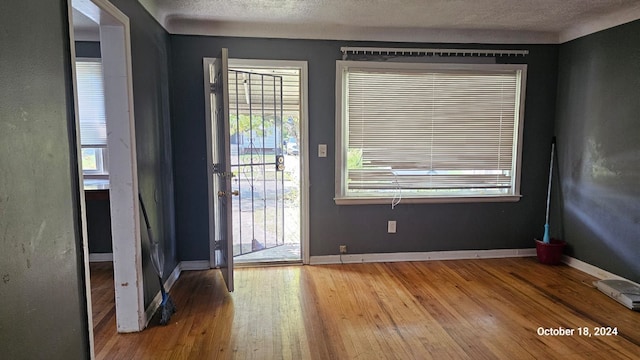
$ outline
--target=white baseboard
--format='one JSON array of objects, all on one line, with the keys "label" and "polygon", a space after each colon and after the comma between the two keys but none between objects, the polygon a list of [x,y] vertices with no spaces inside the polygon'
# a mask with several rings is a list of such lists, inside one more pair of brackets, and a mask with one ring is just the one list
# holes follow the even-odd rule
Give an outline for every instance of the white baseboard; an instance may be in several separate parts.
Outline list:
[{"label": "white baseboard", "polygon": [[207,270],[211,268],[210,266],[210,262],[207,260],[201,260],[197,261],[183,261],[179,263],[181,271],[188,271],[203,270]]},{"label": "white baseboard", "polygon": [[89,256],[89,262],[109,262],[113,261],[113,253],[90,253]]},{"label": "white baseboard", "polygon": [[[183,261],[178,264],[164,283],[165,289],[168,293],[180,276],[182,271],[205,270],[210,269],[209,261],[205,260],[200,261]],[[160,305],[162,300],[161,292],[158,292],[150,304],[145,310],[145,327],[147,326]]]},{"label": "white baseboard", "polygon": [[[160,291],[159,291],[149,305],[145,310],[145,329],[149,323],[155,313],[159,307],[162,301],[162,295]],[[180,275],[180,262],[174,269],[164,283],[164,289],[168,292],[178,279]]]},{"label": "white baseboard", "polygon": [[310,256],[310,265],[350,263],[394,262],[426,261],[435,260],[483,259],[494,258],[525,257],[536,256],[536,248],[527,248],[525,249],[506,249],[484,250],[469,250],[447,251],[419,252],[391,253],[355,254],[316,256]]},{"label": "white baseboard", "polygon": [[157,310],[162,300],[162,297],[160,292],[158,292],[152,301],[149,305],[145,310],[145,328],[147,327],[150,321]]},{"label": "white baseboard", "polygon": [[164,284],[166,291],[170,291],[170,290],[173,286],[179,277],[181,273],[181,272],[180,262],[174,269],[167,279]]},{"label": "white baseboard", "polygon": [[590,264],[569,256],[564,255],[562,261],[569,266],[588,274],[602,280],[603,279],[611,279],[622,280],[627,281],[636,285],[640,287],[640,284],[634,282],[630,280],[607,271]]}]

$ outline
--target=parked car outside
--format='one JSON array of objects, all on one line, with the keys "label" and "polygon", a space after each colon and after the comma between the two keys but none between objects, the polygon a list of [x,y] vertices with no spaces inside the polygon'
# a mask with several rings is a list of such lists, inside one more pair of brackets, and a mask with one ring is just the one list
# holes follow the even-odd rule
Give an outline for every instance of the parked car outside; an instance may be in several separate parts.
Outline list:
[{"label": "parked car outside", "polygon": [[295,142],[288,141],[286,147],[286,151],[288,155],[298,155],[299,153],[299,151],[298,144]]}]

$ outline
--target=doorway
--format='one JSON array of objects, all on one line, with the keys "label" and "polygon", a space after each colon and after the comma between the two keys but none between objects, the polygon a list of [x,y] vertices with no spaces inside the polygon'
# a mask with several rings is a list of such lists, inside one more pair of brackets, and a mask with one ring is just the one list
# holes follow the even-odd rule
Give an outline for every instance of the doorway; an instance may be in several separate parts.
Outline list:
[{"label": "doorway", "polygon": [[[129,19],[107,0],[73,0],[68,3],[71,43],[75,45],[74,21],[82,23],[88,20],[97,26],[102,62],[102,72],[104,80],[104,107],[106,144],[103,144],[99,155],[94,151],[96,166],[104,160],[109,159],[107,190],[110,210],[110,226],[113,242],[113,275],[116,323],[118,332],[132,332],[142,330],[146,324],[142,280],[140,236],[137,189],[137,172],[133,109],[133,95],[130,50]],[[81,207],[83,232],[86,287],[87,299],[92,299],[91,290],[87,228],[87,219],[85,191],[81,191]],[[73,79],[75,91],[78,91],[77,71],[74,63]],[[78,120],[76,126],[78,136],[77,143],[82,144],[80,125]],[[91,341],[93,341],[93,326],[91,317],[88,318]],[[76,119],[80,119],[78,108],[78,94],[75,94]],[[75,47],[71,45],[71,58],[76,59]],[[88,154],[77,148],[79,159]],[[88,314],[92,315],[92,303],[88,301]],[[83,174],[82,162],[80,162],[80,174]],[[128,286],[128,284],[138,284],[138,286]]]},{"label": "doorway", "polygon": [[[229,67],[227,81],[228,99],[229,145],[231,180],[232,204],[231,217],[233,253],[233,263],[240,266],[308,263],[307,249],[308,245],[308,185],[307,126],[307,62],[300,61],[229,59]],[[211,138],[216,138],[219,134],[212,134]]]},{"label": "doorway", "polygon": [[270,66],[241,66],[230,59],[229,82],[229,109],[231,157],[231,169],[233,173],[232,189],[240,194],[233,203],[233,216],[234,261],[238,265],[265,263],[301,262],[300,189],[300,120],[301,116],[300,69]]}]

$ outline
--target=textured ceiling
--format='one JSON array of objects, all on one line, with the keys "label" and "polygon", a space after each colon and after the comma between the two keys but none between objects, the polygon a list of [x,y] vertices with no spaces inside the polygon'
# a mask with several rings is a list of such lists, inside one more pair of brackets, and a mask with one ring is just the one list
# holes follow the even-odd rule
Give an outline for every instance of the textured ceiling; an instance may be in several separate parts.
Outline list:
[{"label": "textured ceiling", "polygon": [[138,0],[170,33],[275,37],[371,40],[394,40],[388,37],[408,37],[404,40],[415,40],[419,36],[444,38],[448,36],[459,37],[464,41],[489,36],[495,39],[516,40],[523,37],[537,38],[543,42],[558,42],[572,32],[579,33],[584,26],[599,26],[604,28],[640,18],[640,0]]}]

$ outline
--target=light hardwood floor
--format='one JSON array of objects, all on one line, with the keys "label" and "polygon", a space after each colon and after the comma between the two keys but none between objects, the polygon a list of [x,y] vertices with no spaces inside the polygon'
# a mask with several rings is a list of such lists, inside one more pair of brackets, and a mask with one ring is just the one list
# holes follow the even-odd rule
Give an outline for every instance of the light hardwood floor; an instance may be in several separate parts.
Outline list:
[{"label": "light hardwood floor", "polygon": [[[92,276],[96,354],[97,359],[526,359],[640,359],[640,313],[631,311],[602,294],[590,285],[595,278],[566,266],[548,266],[539,264],[535,258],[502,259],[277,267],[236,269],[236,291],[227,294],[220,273],[215,270],[184,272],[170,293],[178,308],[168,326],[159,326],[155,319],[144,332],[133,334],[116,334],[110,266],[91,264]],[[573,336],[539,336],[538,327],[574,329]],[[616,327],[619,335],[595,336],[595,327]],[[580,336],[577,329],[587,327],[593,336]]]}]

